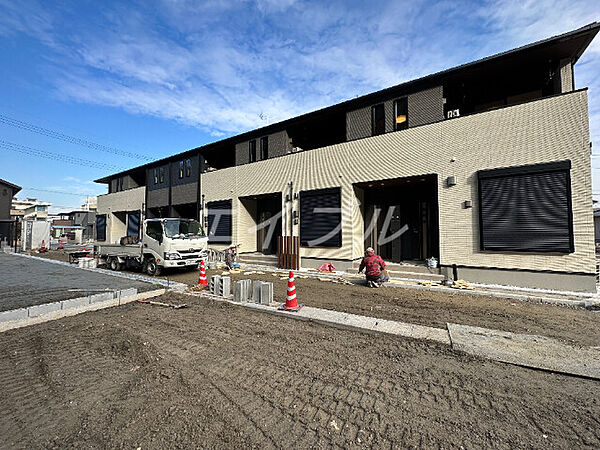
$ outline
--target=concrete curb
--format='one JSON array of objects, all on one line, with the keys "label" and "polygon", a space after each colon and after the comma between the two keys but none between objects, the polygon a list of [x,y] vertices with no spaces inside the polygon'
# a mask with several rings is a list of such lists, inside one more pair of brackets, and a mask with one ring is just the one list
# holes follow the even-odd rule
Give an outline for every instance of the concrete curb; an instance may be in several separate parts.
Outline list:
[{"label": "concrete curb", "polygon": [[37,257],[37,256],[19,253],[12,253],[12,255],[43,261],[51,263],[79,269],[82,270],[100,273],[117,277],[123,278],[160,285],[166,288],[181,292],[182,292],[189,287],[185,284],[166,280],[158,278],[153,278],[141,275],[122,273],[100,268],[82,268],[67,262],[55,260],[49,258]]},{"label": "concrete curb", "polygon": [[[448,323],[446,329],[437,328],[376,318],[305,306],[296,312],[279,311],[279,305],[271,306],[248,302],[237,302],[228,297],[222,297],[207,293],[184,293],[188,295],[202,297],[243,307],[253,310],[280,316],[317,323],[328,326],[368,333],[389,335],[431,341],[450,346],[454,350],[463,352],[479,357],[520,366],[571,375],[593,378],[600,378],[600,350],[595,348],[570,346],[553,339],[542,336],[521,334]],[[468,338],[472,336],[483,336],[481,342]]]},{"label": "concrete curb", "polygon": [[[112,292],[56,302],[32,306],[28,308],[6,311],[0,313],[0,333],[6,331],[13,329],[20,328],[79,314],[90,311],[94,311],[130,303],[138,300],[150,298],[162,295],[167,291],[164,288],[138,293],[136,289],[131,288],[120,291]],[[99,295],[104,296],[101,301]],[[95,296],[95,300],[91,299]]]},{"label": "concrete curb", "polygon": [[447,345],[451,344],[447,329],[437,328],[382,319],[323,309],[305,306],[297,312],[291,312],[279,310],[279,304],[275,306],[266,305],[249,302],[235,302],[229,297],[225,298],[206,293],[186,293],[186,295],[199,296],[276,315],[301,320],[363,332],[392,335],[433,341]]},{"label": "concrete curb", "polygon": [[553,372],[579,376],[589,378],[600,379],[600,349],[596,348],[571,345],[565,344],[557,340],[543,336],[514,333],[463,325],[448,323],[447,325],[453,349],[467,353],[506,363]]}]

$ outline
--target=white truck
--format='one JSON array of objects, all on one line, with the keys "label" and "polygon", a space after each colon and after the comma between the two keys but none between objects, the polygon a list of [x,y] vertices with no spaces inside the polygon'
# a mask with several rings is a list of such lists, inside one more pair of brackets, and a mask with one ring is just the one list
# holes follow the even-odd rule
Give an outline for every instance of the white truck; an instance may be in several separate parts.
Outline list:
[{"label": "white truck", "polygon": [[208,240],[200,223],[194,219],[172,218],[165,218],[161,219],[145,219],[143,223],[139,242],[135,244],[107,244],[99,243],[95,245],[95,255],[112,270],[120,270],[124,267],[139,269],[152,276],[159,275],[163,268],[197,268],[201,260],[207,257]]}]

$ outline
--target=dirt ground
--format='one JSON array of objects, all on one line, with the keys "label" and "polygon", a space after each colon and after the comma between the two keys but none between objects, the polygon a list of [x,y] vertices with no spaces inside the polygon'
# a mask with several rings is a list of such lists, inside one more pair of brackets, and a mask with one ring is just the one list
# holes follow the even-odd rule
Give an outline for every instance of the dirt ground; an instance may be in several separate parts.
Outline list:
[{"label": "dirt ground", "polygon": [[191,307],[177,310],[134,304],[94,312],[0,334],[0,434],[4,448],[223,448],[340,447],[515,448],[598,448],[600,444],[600,382],[533,370],[475,358],[451,351],[450,347],[406,339],[358,333],[251,311],[236,306],[193,297],[170,294],[161,300],[187,303]]},{"label": "dirt ground", "polygon": [[[298,300],[301,304],[357,314],[443,328],[450,322],[519,333],[536,334],[556,338],[569,343],[590,346],[600,346],[600,312],[595,312],[540,303],[480,296],[455,291],[441,292],[395,287],[386,287],[378,289],[370,289],[360,285],[349,286],[299,277],[296,281]],[[249,279],[274,282],[274,300],[285,302],[287,282],[268,273],[248,275],[242,274],[231,275],[232,280]],[[168,271],[161,277],[190,285],[197,285],[198,273],[194,271]],[[52,258],[66,260],[66,253],[54,251],[43,255]],[[223,270],[209,271],[206,275],[221,274]]]}]

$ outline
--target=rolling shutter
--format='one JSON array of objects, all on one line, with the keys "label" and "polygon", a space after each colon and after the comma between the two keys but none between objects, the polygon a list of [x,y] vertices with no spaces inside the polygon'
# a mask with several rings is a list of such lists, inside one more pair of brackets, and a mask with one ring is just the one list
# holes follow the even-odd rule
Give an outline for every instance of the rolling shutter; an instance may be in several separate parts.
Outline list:
[{"label": "rolling shutter", "polygon": [[128,217],[127,236],[134,236],[139,237],[139,231],[140,213],[138,212],[130,212],[129,214],[128,212]]},{"label": "rolling shutter", "polygon": [[206,204],[208,211],[208,234],[209,242],[214,243],[231,243],[232,217],[231,209],[232,209],[232,200],[225,200],[227,201],[209,202]]},{"label": "rolling shutter", "polygon": [[333,188],[327,189],[300,192],[300,240],[302,246],[311,247],[341,247],[342,243],[341,234],[341,188]]},{"label": "rolling shutter", "polygon": [[574,251],[570,184],[570,160],[562,162],[480,171],[479,177],[480,221],[481,250],[569,253]]},{"label": "rolling shutter", "polygon": [[105,241],[106,239],[106,215],[97,215],[96,218],[96,240],[99,241]]}]

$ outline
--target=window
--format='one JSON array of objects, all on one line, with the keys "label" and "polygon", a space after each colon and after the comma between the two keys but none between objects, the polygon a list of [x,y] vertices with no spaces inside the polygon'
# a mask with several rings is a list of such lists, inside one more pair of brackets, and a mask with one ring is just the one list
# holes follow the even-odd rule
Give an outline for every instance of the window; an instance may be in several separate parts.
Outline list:
[{"label": "window", "polygon": [[206,205],[208,212],[208,237],[210,243],[231,243],[231,235],[232,223],[231,219],[232,215],[232,200],[226,200],[224,201],[208,202]]},{"label": "window", "polygon": [[158,184],[158,179],[159,181],[158,174],[158,169],[155,168],[154,171],[154,184]]},{"label": "window", "polygon": [[159,181],[161,184],[164,183],[164,176],[165,174],[164,167],[161,167],[159,170],[160,175],[159,180]]},{"label": "window", "polygon": [[253,140],[249,141],[249,162],[255,162],[256,160],[257,155],[256,154],[256,140]]},{"label": "window", "polygon": [[191,159],[187,159],[185,162],[185,176],[190,178],[192,170],[192,166]]},{"label": "window", "polygon": [[139,237],[140,211],[134,212],[129,212],[127,218],[127,236],[132,236]]},{"label": "window", "polygon": [[543,252],[570,253],[574,251],[570,181],[570,161],[479,171],[478,176],[480,211],[480,246],[482,250],[497,251]]},{"label": "window", "polygon": [[373,106],[371,110],[372,118],[372,134],[373,136],[385,133],[385,117],[384,104],[378,104],[380,105]]},{"label": "window", "polygon": [[268,158],[268,136],[267,136],[260,138],[260,160],[264,160]]},{"label": "window", "polygon": [[122,176],[118,181],[119,185],[119,191],[123,191],[123,187],[124,179]]},{"label": "window", "polygon": [[408,97],[403,98],[399,99],[394,102],[394,130],[403,130],[408,128]]},{"label": "window", "polygon": [[181,161],[179,163],[179,177],[180,179],[184,177],[184,163],[185,162]]},{"label": "window", "polygon": [[101,215],[97,215],[96,218],[96,240],[99,241],[105,241],[106,239],[106,216],[107,215],[103,214]]},{"label": "window", "polygon": [[341,188],[333,188],[331,189],[325,189],[300,192],[300,241],[302,246],[313,247],[341,247],[342,243],[341,236]]},{"label": "window", "polygon": [[146,235],[149,237],[158,241],[162,240],[162,226],[161,222],[157,221],[148,221],[146,227]]}]

